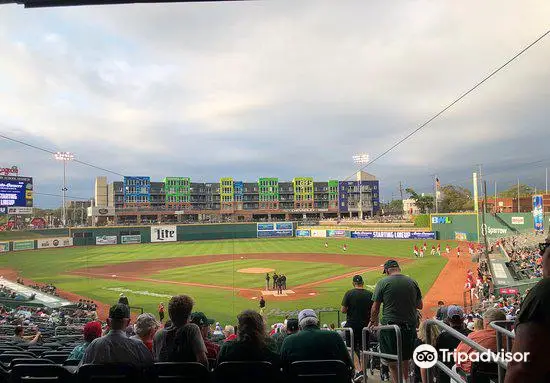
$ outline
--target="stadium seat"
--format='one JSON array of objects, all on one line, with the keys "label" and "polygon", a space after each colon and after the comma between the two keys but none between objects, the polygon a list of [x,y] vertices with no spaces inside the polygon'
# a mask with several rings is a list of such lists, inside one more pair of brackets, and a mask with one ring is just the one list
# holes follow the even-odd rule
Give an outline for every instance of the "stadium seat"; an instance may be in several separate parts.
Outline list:
[{"label": "stadium seat", "polygon": [[351,375],[351,372],[344,362],[337,360],[313,360],[311,361],[298,361],[291,363],[288,373],[291,383],[349,383]]},{"label": "stadium seat", "polygon": [[280,382],[280,371],[274,368],[271,363],[264,361],[229,361],[227,362],[223,362],[216,367],[215,372],[215,379],[216,383],[240,383],[244,381],[268,383]]},{"label": "stadium seat", "polygon": [[0,362],[4,364],[5,365],[9,365],[13,359],[30,358],[34,358],[36,357],[32,354],[23,352],[19,352],[15,353],[6,353],[0,354]]},{"label": "stadium seat", "polygon": [[16,359],[12,359],[9,365],[10,369],[19,364],[55,364],[54,362],[48,359],[30,358],[14,358]]},{"label": "stadium seat", "polygon": [[155,364],[155,368],[158,378],[158,382],[182,382],[182,381],[190,383],[207,383],[210,379],[210,375],[208,369],[200,363],[194,362],[160,362]]},{"label": "stadium seat", "polygon": [[468,378],[468,383],[489,383],[498,381],[498,366],[496,363],[482,362],[473,362],[471,372]]},{"label": "stadium seat", "polygon": [[111,382],[122,383],[126,382],[133,383],[144,381],[142,372],[137,368],[133,366],[125,364],[87,364],[80,367],[78,371],[78,383],[109,383]]},{"label": "stadium seat", "polygon": [[11,383],[17,383],[31,381],[34,383],[50,383],[52,382],[67,383],[71,382],[72,376],[66,369],[61,366],[53,364],[18,364],[13,367],[11,371]]},{"label": "stadium seat", "polygon": [[41,358],[48,359],[52,360],[55,363],[59,364],[63,364],[67,359],[69,355],[69,353],[45,353],[43,354],[42,354]]},{"label": "stadium seat", "polygon": [[80,360],[74,359],[68,359],[63,362],[63,366],[78,366],[80,362]]},{"label": "stadium seat", "polygon": [[217,359],[213,358],[208,358],[208,365],[210,370],[212,371],[216,368],[217,364]]}]

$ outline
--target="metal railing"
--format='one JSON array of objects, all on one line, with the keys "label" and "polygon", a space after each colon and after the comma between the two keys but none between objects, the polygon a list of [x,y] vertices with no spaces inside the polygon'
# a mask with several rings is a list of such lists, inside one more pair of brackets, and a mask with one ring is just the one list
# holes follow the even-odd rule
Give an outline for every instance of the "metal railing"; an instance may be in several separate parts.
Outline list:
[{"label": "metal railing", "polygon": [[363,376],[366,377],[367,375],[367,367],[365,355],[371,357],[376,356],[381,358],[393,360],[397,361],[397,376],[398,374],[397,383],[403,383],[402,364],[402,344],[401,331],[398,325],[382,325],[371,328],[375,331],[378,330],[394,330],[396,334],[397,346],[397,355],[382,353],[383,352],[369,351],[368,348],[368,340],[367,335],[369,332],[369,328],[362,328],[362,341],[361,360],[363,371]]},{"label": "metal railing", "polygon": [[[347,347],[347,343],[346,345],[352,361],[352,364],[355,368],[354,352],[355,354],[354,343],[354,333],[352,328],[342,327],[338,328],[333,329],[337,331],[349,332],[350,334],[350,338],[349,336],[350,342],[350,347]],[[344,334],[346,341],[348,337]]]},{"label": "metal railing", "polygon": [[[495,321],[490,323],[490,327],[496,331],[496,336],[497,350],[502,350],[502,339],[501,334],[506,337],[506,351],[510,352],[512,348],[512,344],[511,340],[515,339],[515,334],[508,330],[514,325],[514,321],[504,320],[499,321]],[[498,373],[499,383],[504,382],[505,368],[499,364],[498,369]],[[507,327],[506,328],[501,326],[501,324]]]},{"label": "metal railing", "polygon": [[[507,363],[491,350],[485,348],[481,346],[453,328],[438,320],[431,319],[426,321],[426,343],[430,345],[432,341],[431,336],[431,325],[436,326],[446,331],[454,337],[477,351],[483,353],[488,353],[491,357],[491,361],[497,363],[499,367],[498,379],[499,383],[504,383],[504,373],[500,374],[507,368]],[[444,363],[438,360],[435,367],[439,368],[442,371],[448,376],[453,379],[460,382],[464,380],[462,376],[448,368]],[[431,369],[427,369],[427,380],[431,382]],[[500,338],[497,333],[497,350],[498,348],[498,339]]]}]

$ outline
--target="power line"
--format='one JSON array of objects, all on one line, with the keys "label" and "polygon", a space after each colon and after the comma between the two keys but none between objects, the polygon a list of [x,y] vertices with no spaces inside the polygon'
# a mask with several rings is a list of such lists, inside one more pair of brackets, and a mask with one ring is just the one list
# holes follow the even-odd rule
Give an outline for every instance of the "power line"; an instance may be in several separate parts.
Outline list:
[{"label": "power line", "polygon": [[[57,152],[44,148],[25,142],[21,140],[15,139],[2,134],[0,134],[0,138],[2,138],[31,148],[37,150],[48,153],[53,155]],[[100,170],[104,172],[114,174],[120,176],[124,176],[123,174],[98,166],[91,164],[91,163],[76,159],[75,158],[72,162],[78,163],[86,166]]]},{"label": "power line", "polygon": [[[516,54],[502,65],[493,71],[476,84],[453,101],[418,127],[377,156],[371,161],[358,170],[361,171],[387,154],[421,130],[443,114],[491,78],[540,41],[550,33],[550,30],[547,31]],[[346,178],[347,181],[355,175],[355,174]]]}]

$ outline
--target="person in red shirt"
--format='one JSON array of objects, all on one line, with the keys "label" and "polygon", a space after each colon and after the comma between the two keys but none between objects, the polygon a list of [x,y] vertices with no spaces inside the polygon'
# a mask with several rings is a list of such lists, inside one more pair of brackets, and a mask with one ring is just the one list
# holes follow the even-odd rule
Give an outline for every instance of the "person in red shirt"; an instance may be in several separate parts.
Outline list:
[{"label": "person in red shirt", "polygon": [[223,331],[223,332],[226,337],[224,340],[224,342],[235,340],[237,337],[235,333],[235,329],[234,327],[230,325],[226,325]]},{"label": "person in red shirt", "polygon": [[156,333],[160,327],[160,323],[156,319],[153,314],[147,313],[143,313],[138,317],[134,326],[134,330],[136,334],[130,338],[142,341],[145,346],[152,352],[153,338]]},{"label": "person in red shirt", "polygon": [[200,330],[207,352],[207,359],[217,359],[218,354],[220,349],[220,346],[209,339],[209,325],[214,323],[214,320],[209,320],[203,312],[192,312],[190,321],[198,326]]}]

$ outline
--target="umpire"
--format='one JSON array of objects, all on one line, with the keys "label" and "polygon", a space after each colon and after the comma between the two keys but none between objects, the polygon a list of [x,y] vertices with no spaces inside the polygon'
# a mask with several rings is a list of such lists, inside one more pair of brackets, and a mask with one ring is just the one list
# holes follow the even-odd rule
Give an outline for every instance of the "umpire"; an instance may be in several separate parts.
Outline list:
[{"label": "umpire", "polygon": [[[381,325],[398,325],[401,331],[402,343],[402,371],[405,382],[409,376],[409,363],[412,358],[416,336],[416,329],[418,320],[417,309],[423,309],[422,295],[416,281],[409,277],[402,274],[398,263],[394,260],[387,260],[384,265],[383,273],[388,276],[379,281],[374,289],[370,323],[368,327],[372,328],[378,325],[380,308],[383,303]],[[379,336],[380,352],[388,354],[397,355],[397,343],[395,330],[381,330]],[[386,364],[389,368],[393,381],[398,381],[397,372],[397,361],[382,359],[382,363]]]},{"label": "umpire", "polygon": [[371,309],[373,304],[372,300],[373,294],[364,288],[364,282],[361,275],[355,275],[352,280],[353,286],[354,288],[347,291],[343,297],[341,311],[346,314],[346,323],[345,327],[351,328],[354,336],[354,344],[353,346],[359,360],[359,366],[361,366],[361,360],[360,353],[362,341],[362,328],[367,327],[370,317]]}]

